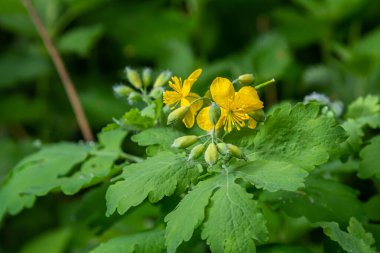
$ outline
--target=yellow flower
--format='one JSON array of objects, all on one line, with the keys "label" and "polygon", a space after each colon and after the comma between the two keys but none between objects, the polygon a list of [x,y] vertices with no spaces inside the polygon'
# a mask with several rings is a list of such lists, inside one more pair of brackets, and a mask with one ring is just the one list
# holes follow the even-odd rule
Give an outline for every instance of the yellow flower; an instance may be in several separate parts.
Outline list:
[{"label": "yellow flower", "polygon": [[191,102],[200,97],[197,93],[190,92],[192,85],[196,82],[202,71],[200,68],[191,73],[187,79],[182,82],[182,79],[175,76],[169,81],[169,85],[174,91],[165,91],[163,95],[163,100],[165,104],[171,106],[171,109],[175,108],[179,103],[181,107],[191,105],[183,120],[184,123],[187,128],[191,128],[194,124],[195,120],[195,116],[202,106],[203,102],[200,100],[192,104]]},{"label": "yellow flower", "polygon": [[[231,81],[225,78],[217,77],[211,85],[210,89],[212,98],[221,109],[221,115],[215,127],[217,130],[223,126],[224,126],[224,130],[230,132],[235,126],[239,131],[241,127],[245,127],[245,121],[248,120],[248,128],[256,128],[256,121],[247,114],[251,112],[263,108],[263,104],[254,88],[249,86],[242,87],[237,93],[235,91]],[[197,123],[200,128],[206,131],[209,131],[214,127],[209,117],[209,113],[211,106],[202,109],[197,116]]]}]

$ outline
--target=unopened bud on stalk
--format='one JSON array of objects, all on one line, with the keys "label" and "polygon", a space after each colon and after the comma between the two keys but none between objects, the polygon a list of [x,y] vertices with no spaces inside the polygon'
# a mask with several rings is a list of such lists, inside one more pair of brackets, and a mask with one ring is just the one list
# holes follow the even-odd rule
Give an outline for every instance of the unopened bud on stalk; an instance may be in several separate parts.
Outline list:
[{"label": "unopened bud on stalk", "polygon": [[178,120],[182,120],[185,116],[189,109],[189,106],[183,106],[173,111],[168,115],[167,124],[168,125],[169,125],[178,121]]},{"label": "unopened bud on stalk", "polygon": [[154,83],[153,87],[159,87],[163,86],[167,81],[168,83],[168,81],[172,74],[170,71],[166,70],[166,71],[161,72],[157,78],[156,79]]},{"label": "unopened bud on stalk", "polygon": [[151,81],[151,72],[152,72],[150,68],[144,68],[143,73],[142,71],[142,75],[144,87],[148,87]]},{"label": "unopened bud on stalk", "polygon": [[132,69],[128,67],[126,67],[126,73],[128,81],[135,87],[138,89],[140,89],[142,86],[142,82],[140,76],[137,71]]},{"label": "unopened bud on stalk", "polygon": [[219,119],[221,114],[221,110],[219,106],[215,103],[212,103],[209,111],[209,115],[210,121],[213,123],[214,127],[217,123]]},{"label": "unopened bud on stalk", "polygon": [[122,84],[118,84],[118,85],[113,86],[113,90],[116,96],[121,97],[125,97],[129,95],[133,90],[133,89],[127,86]]},{"label": "unopened bud on stalk", "polygon": [[128,99],[130,103],[133,103],[139,101],[141,98],[141,94],[135,91],[133,91],[129,94]]},{"label": "unopened bud on stalk", "polygon": [[244,85],[248,85],[252,84],[255,80],[254,76],[251,74],[242,74],[244,75],[240,75],[238,78],[239,82]]},{"label": "unopened bud on stalk", "polygon": [[163,90],[163,89],[159,87],[155,87],[157,88],[154,88],[150,91],[149,95],[154,98],[158,98],[162,96]]},{"label": "unopened bud on stalk", "polygon": [[218,151],[222,154],[225,155],[229,153],[228,145],[225,143],[218,143],[217,146]]},{"label": "unopened bud on stalk", "polygon": [[207,148],[205,152],[205,153],[204,157],[206,162],[211,166],[215,164],[217,162],[218,158],[218,153],[216,145],[214,143],[210,143]]},{"label": "unopened bud on stalk", "polygon": [[189,155],[189,160],[193,160],[198,158],[202,153],[204,150],[204,144],[199,144],[195,146],[191,151]]},{"label": "unopened bud on stalk", "polygon": [[232,144],[228,144],[229,153],[233,156],[240,159],[244,159],[245,157],[243,153],[240,148]]},{"label": "unopened bud on stalk", "polygon": [[261,109],[259,110],[253,111],[249,113],[249,116],[253,118],[255,120],[259,122],[261,122],[265,121],[266,117],[265,112]]},{"label": "unopened bud on stalk", "polygon": [[199,137],[194,135],[190,135],[188,136],[183,136],[178,138],[174,140],[173,144],[171,146],[174,148],[186,148],[192,145],[197,142],[198,138]]}]

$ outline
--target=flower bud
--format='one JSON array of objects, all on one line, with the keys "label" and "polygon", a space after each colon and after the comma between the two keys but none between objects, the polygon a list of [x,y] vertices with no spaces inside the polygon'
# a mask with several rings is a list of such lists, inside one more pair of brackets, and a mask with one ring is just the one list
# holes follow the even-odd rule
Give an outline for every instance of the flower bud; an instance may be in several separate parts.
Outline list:
[{"label": "flower bud", "polygon": [[232,144],[228,144],[229,153],[233,156],[240,159],[244,159],[245,156],[244,155],[240,148]]},{"label": "flower bud", "polygon": [[225,143],[218,143],[217,146],[218,151],[222,154],[225,155],[229,153],[228,145]]},{"label": "flower bud", "polygon": [[161,97],[163,92],[162,88],[158,87],[155,87],[157,88],[153,88],[150,92],[149,95],[152,97],[157,99],[157,98]]},{"label": "flower bud", "polygon": [[248,113],[248,115],[258,122],[262,122],[265,121],[266,117],[265,112],[261,109],[259,110],[253,111]]},{"label": "flower bud", "polygon": [[153,87],[160,87],[162,86],[168,81],[172,74],[170,71],[166,70],[166,71],[161,72],[157,78],[156,79],[154,83]]},{"label": "flower bud", "polygon": [[144,68],[143,73],[142,71],[142,75],[144,87],[148,87],[150,83],[151,79],[151,72],[152,72],[150,68]]},{"label": "flower bud", "polygon": [[189,160],[193,160],[198,158],[202,153],[204,149],[204,144],[199,144],[195,146],[191,151],[189,155]]},{"label": "flower bud", "polygon": [[174,140],[173,144],[171,146],[174,148],[186,148],[192,145],[197,142],[198,138],[199,137],[194,135],[190,135],[188,136],[183,136],[178,138]]},{"label": "flower bud", "polygon": [[122,84],[118,84],[118,85],[113,86],[113,90],[116,96],[120,97],[124,97],[129,95],[133,90],[133,89],[127,86]]},{"label": "flower bud", "polygon": [[216,145],[214,143],[210,143],[207,148],[205,152],[205,153],[204,157],[206,162],[211,166],[215,164],[217,162],[218,158],[218,153]]},{"label": "flower bud", "polygon": [[128,80],[135,88],[140,89],[142,86],[142,82],[140,76],[137,71],[132,69],[128,67],[126,69],[126,75]]},{"label": "flower bud", "polygon": [[213,123],[214,127],[217,123],[219,119],[221,114],[221,110],[219,106],[215,103],[212,103],[209,111],[209,115],[210,121]]},{"label": "flower bud", "polygon": [[244,85],[248,85],[252,84],[255,80],[254,76],[251,74],[242,74],[244,75],[240,75],[238,78],[239,82]]},{"label": "flower bud", "polygon": [[129,94],[128,99],[130,103],[133,103],[139,101],[141,98],[141,94],[135,91],[133,91]]},{"label": "flower bud", "polygon": [[182,120],[185,116],[189,109],[189,106],[183,106],[173,111],[168,115],[167,124],[168,125],[169,125],[178,121],[178,120]]}]

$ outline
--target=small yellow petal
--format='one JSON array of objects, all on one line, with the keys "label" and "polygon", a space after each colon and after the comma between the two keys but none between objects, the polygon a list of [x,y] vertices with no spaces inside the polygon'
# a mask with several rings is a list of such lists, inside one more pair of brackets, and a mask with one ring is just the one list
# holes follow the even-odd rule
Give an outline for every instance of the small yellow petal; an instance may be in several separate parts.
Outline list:
[{"label": "small yellow petal", "polygon": [[180,94],[175,91],[165,91],[163,94],[163,102],[167,105],[171,106],[172,105],[176,105],[181,99],[181,98]]},{"label": "small yellow petal", "polygon": [[190,109],[186,114],[183,120],[183,122],[187,128],[189,128],[193,127],[195,120],[195,116],[194,114]]},{"label": "small yellow petal", "polygon": [[210,87],[210,89],[212,96],[213,100],[221,107],[228,110],[230,107],[234,99],[235,91],[231,81],[225,78],[218,77],[216,78],[215,78]]},{"label": "small yellow petal", "polygon": [[248,127],[252,129],[256,128],[257,124],[257,123],[253,118],[249,118],[248,125]]},{"label": "small yellow petal", "polygon": [[202,72],[202,69],[198,69],[189,75],[189,76],[184,82],[182,89],[182,95],[185,97],[189,95],[190,91],[190,90],[192,86],[197,80]]},{"label": "small yellow petal", "polygon": [[211,121],[210,120],[209,115],[209,111],[211,107],[209,106],[204,108],[198,113],[197,118],[197,123],[200,128],[205,131],[210,131],[213,127],[213,125]]},{"label": "small yellow petal", "polygon": [[[195,114],[200,110],[203,104],[203,101],[202,100],[198,100],[198,101],[192,104],[190,108],[193,112]],[[190,92],[188,96],[186,98],[189,102],[193,102],[194,100],[199,98],[200,96],[198,94]]]},{"label": "small yellow petal", "polygon": [[175,91],[180,94],[182,93],[182,82],[178,77],[174,76],[172,77],[172,81],[169,81],[169,86]]}]

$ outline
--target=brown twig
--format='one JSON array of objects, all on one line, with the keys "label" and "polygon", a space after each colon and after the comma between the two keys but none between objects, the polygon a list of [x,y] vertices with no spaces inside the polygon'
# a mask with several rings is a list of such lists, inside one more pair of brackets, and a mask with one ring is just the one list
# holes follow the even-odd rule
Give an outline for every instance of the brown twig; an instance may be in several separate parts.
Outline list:
[{"label": "brown twig", "polygon": [[61,79],[72,107],[80,129],[85,140],[90,141],[94,140],[94,138],[86,117],[80,102],[78,95],[65,66],[54,44],[47,31],[38,14],[34,8],[30,0],[22,0],[29,13],[34,24],[43,41],[44,44],[47,49],[50,56]]}]

